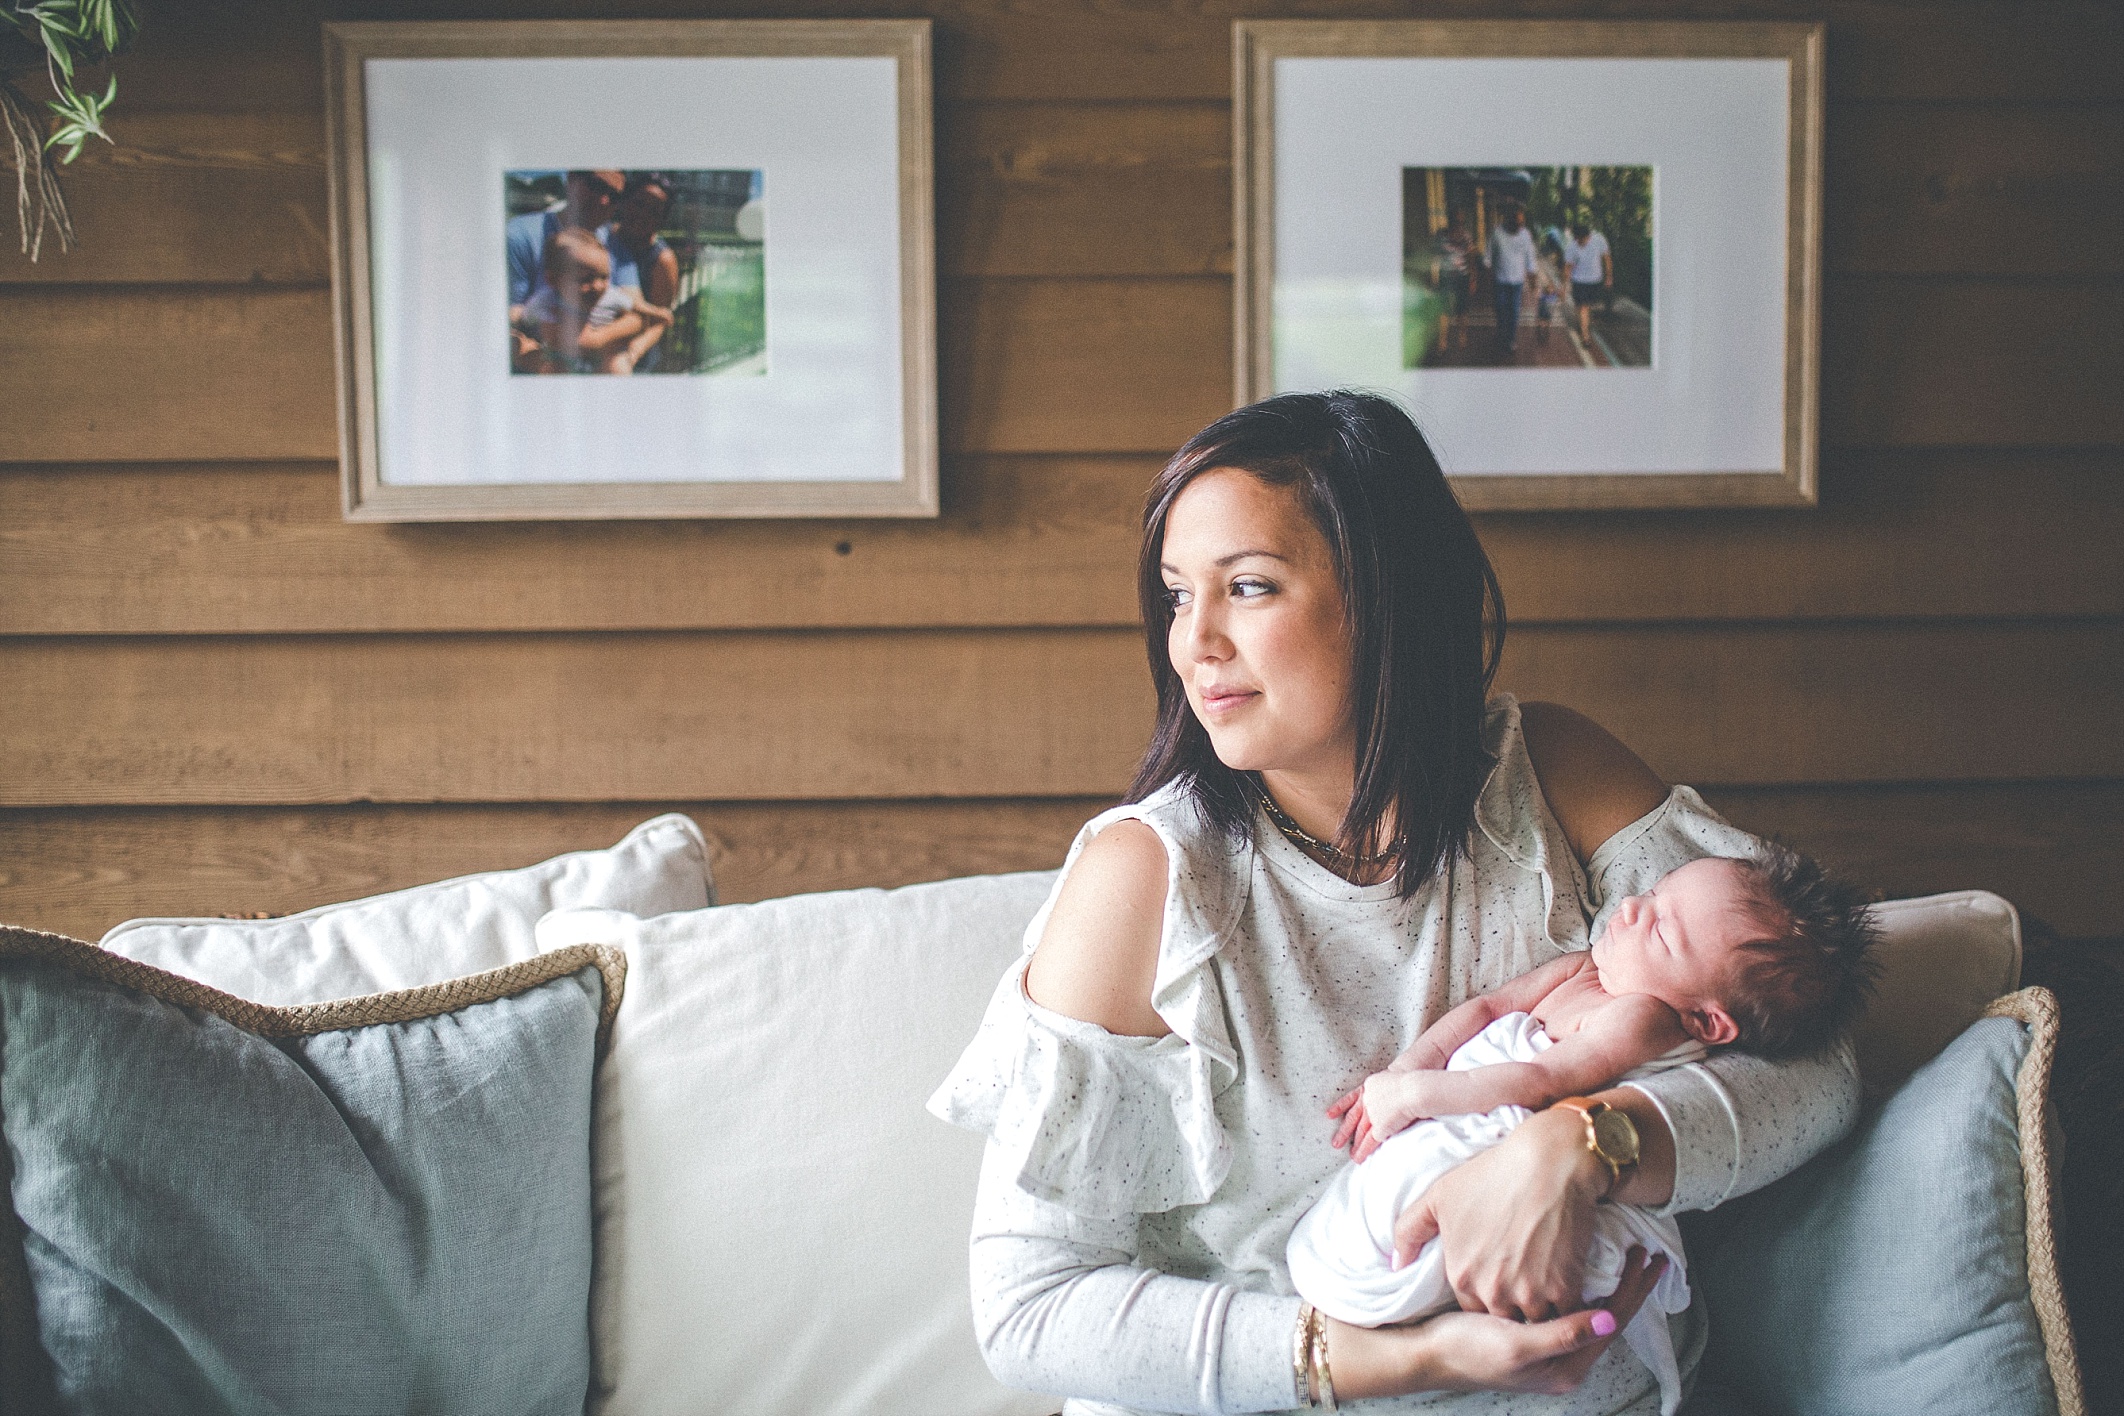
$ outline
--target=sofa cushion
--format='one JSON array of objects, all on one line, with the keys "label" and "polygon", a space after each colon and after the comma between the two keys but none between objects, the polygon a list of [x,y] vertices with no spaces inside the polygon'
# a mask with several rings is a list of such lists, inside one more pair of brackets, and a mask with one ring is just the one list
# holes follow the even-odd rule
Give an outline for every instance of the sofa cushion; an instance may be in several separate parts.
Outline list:
[{"label": "sofa cushion", "polygon": [[590,1377],[591,1093],[597,1043],[618,1003],[625,962],[612,950],[575,949],[450,984],[308,1008],[264,1008],[57,935],[0,929],[0,1105],[22,1245],[6,1256],[18,1325],[26,1276],[37,1342],[6,1341],[0,1385],[13,1394],[43,1385],[67,1410],[159,1412],[298,1410],[579,1413]]},{"label": "sofa cushion", "polygon": [[2044,989],[2029,989],[2002,999],[1864,1116],[1850,1137],[1779,1183],[1728,1205],[1689,1228],[1693,1278],[1708,1301],[1712,1332],[1706,1382],[1740,1394],[1759,1416],[1835,1412],[1843,1416],[2074,1414],[2082,1409],[2081,1382],[2057,1274],[2052,1209],[2055,1163],[2046,1103],[2057,1030],[2056,1000]]},{"label": "sofa cushion", "polygon": [[592,1308],[600,1368],[594,1409],[636,1416],[717,1410],[828,1416],[917,1411],[933,1416],[1052,1412],[1054,1401],[1001,1388],[987,1372],[974,1340],[968,1288],[968,1237],[981,1140],[929,1118],[923,1102],[977,1026],[994,983],[1018,953],[1023,929],[1050,889],[1051,872],[806,896],[646,919],[606,912],[557,913],[539,927],[547,948],[585,942],[624,945],[629,959],[628,993],[599,1082],[595,1157],[598,1193],[598,1264]]},{"label": "sofa cushion", "polygon": [[1855,1036],[1862,1083],[1869,1099],[1887,1095],[1981,1015],[1992,1000],[2018,987],[2023,949],[2019,917],[2011,903],[1987,891],[1967,890],[1919,898],[1887,901],[1872,906],[1871,913],[1881,932],[1878,956],[1883,966],[1877,993]]},{"label": "sofa cushion", "polygon": [[411,988],[504,966],[537,953],[533,927],[542,915],[558,908],[603,907],[650,915],[701,908],[715,903],[705,844],[696,823],[674,812],[646,821],[609,849],[570,853],[526,868],[463,877],[263,921],[192,918],[137,919],[116,926],[100,942],[107,949],[262,1004],[298,1004]]}]

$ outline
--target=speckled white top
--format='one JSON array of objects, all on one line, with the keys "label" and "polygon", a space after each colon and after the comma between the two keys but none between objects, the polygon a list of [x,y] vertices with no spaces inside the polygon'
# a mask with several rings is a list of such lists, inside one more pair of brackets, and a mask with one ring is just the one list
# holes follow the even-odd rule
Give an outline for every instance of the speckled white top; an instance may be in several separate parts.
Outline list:
[{"label": "speckled white top", "polygon": [[[1285,1410],[1295,1397],[1289,1342],[1298,1306],[1282,1260],[1290,1231],[1342,1164],[1324,1108],[1458,1003],[1588,942],[1601,909],[1699,855],[1749,856],[1756,840],[1723,822],[1687,787],[1606,843],[1582,870],[1540,794],[1511,697],[1499,697],[1488,714],[1485,742],[1496,762],[1479,800],[1471,850],[1412,899],[1342,881],[1260,821],[1252,842],[1233,844],[1172,789],[1095,817],[1077,837],[1063,875],[1091,836],[1118,819],[1144,820],[1165,843],[1170,875],[1152,1004],[1172,1033],[1159,1039],[1121,1037],[1039,1007],[1023,993],[1023,960],[1003,979],[977,1035],[929,1105],[936,1115],[989,1136],[973,1240],[974,1309],[985,1353],[1006,1383],[1071,1396],[1071,1414]],[[1674,1210],[1704,1209],[1784,1174],[1849,1128],[1859,1097],[1849,1052],[1779,1065],[1731,1052],[1636,1083],[1663,1111],[1678,1141]],[[1618,1343],[1570,1397],[1431,1395],[1364,1403],[1352,1409],[1615,1413],[1659,1408],[1653,1375]],[[1685,1315],[1675,1337],[1686,1368],[1702,1350],[1703,1324]],[[1027,928],[1027,954],[1042,934],[1053,896]]]}]

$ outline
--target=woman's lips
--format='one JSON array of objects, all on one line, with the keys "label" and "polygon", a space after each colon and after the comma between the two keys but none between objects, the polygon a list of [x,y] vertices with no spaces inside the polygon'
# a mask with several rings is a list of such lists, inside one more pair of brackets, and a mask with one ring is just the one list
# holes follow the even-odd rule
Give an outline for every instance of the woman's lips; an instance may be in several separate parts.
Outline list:
[{"label": "woman's lips", "polygon": [[1257,691],[1220,687],[1202,690],[1202,705],[1206,713],[1219,714],[1231,711],[1259,696]]}]

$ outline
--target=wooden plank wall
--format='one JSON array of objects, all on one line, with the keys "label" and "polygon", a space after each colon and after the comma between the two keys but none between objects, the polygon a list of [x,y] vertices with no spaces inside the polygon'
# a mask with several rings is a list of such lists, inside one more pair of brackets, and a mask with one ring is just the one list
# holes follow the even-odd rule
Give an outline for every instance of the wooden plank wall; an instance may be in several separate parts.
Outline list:
[{"label": "wooden plank wall", "polygon": [[[337,516],[317,9],[258,0],[162,1],[122,72],[117,151],[91,147],[70,182],[83,249],[33,265],[0,248],[0,917],[92,936],[128,914],[278,911],[609,841],[640,817],[676,805],[709,829],[726,899],[1055,864],[1075,825],[1122,786],[1149,716],[1129,583],[1137,496],[1166,452],[1227,406],[1230,372],[1229,23],[1234,14],[1379,17],[1413,12],[1384,0],[938,0],[892,10],[936,19],[944,516],[938,522],[347,526]],[[2077,934],[2124,928],[2124,286],[2112,233],[2124,229],[2124,20],[2102,4],[1442,0],[1426,16],[1824,17],[1830,25],[1823,494],[1819,511],[1492,517],[1482,523],[1515,617],[1506,684],[1583,707],[1747,825],[1778,831],[1896,894],[1983,884]],[[338,18],[674,16],[686,5],[452,1],[338,7]],[[871,14],[855,0],[766,0],[748,15]]]}]

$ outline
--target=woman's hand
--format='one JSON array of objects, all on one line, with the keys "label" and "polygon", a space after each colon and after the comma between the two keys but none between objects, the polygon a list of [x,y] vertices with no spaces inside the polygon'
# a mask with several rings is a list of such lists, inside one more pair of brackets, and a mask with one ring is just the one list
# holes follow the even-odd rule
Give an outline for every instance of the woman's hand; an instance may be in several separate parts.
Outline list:
[{"label": "woman's hand", "polygon": [[1553,1108],[1530,1117],[1500,1145],[1465,1162],[1441,1177],[1398,1219],[1395,1230],[1396,1266],[1404,1265],[1430,1238],[1440,1239],[1446,1275],[1463,1310],[1537,1323],[1580,1308],[1585,1256],[1592,1236],[1594,1206],[1611,1181],[1607,1170],[1585,1145],[1583,1121],[1575,1112]]},{"label": "woman's hand", "polygon": [[1541,1322],[1521,1323],[1488,1314],[1449,1312],[1412,1325],[1367,1330],[1324,1318],[1328,1339],[1328,1365],[1340,1400],[1430,1391],[1509,1391],[1560,1394],[1575,1388],[1649,1296],[1665,1266],[1664,1256],[1646,1262],[1643,1249],[1633,1247],[1626,1258],[1622,1280],[1600,1307]]}]

